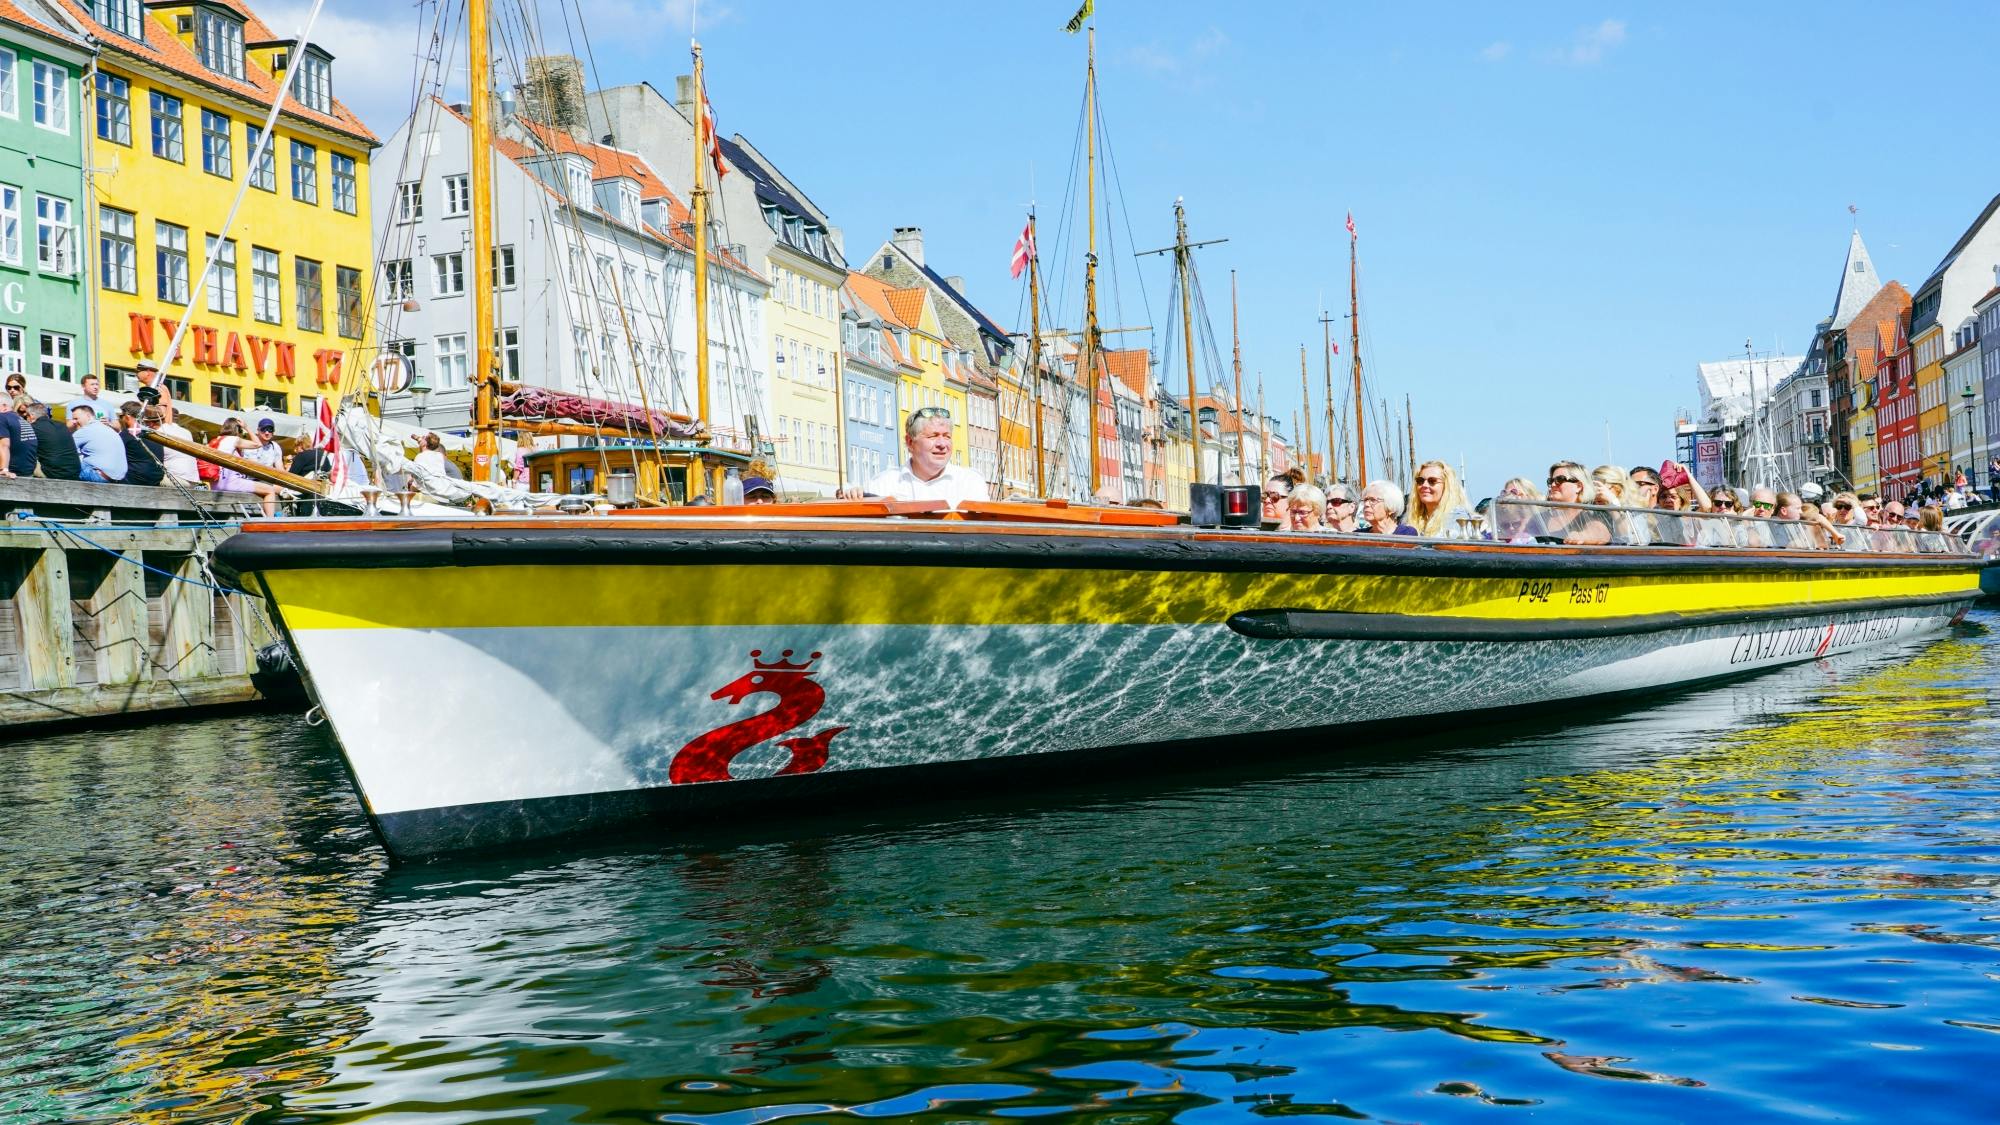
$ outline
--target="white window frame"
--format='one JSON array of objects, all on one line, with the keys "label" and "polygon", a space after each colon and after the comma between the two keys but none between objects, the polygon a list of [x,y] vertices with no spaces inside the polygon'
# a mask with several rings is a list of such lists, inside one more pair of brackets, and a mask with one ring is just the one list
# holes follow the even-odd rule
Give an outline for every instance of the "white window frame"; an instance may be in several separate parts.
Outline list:
[{"label": "white window frame", "polygon": [[[262,323],[281,324],[283,308],[282,281],[282,255],[278,251],[252,246],[253,307],[253,319]],[[268,256],[270,263],[269,271],[263,270],[264,256]],[[273,313],[269,316],[263,315],[267,309]]]},{"label": "white window frame", "polygon": [[20,325],[0,324],[0,377],[12,374],[26,374],[26,356],[25,349],[26,327]]},{"label": "white window frame", "polygon": [[433,296],[457,296],[466,294],[466,279],[463,251],[452,251],[445,253],[432,255],[433,269]]},{"label": "white window frame", "polygon": [[341,153],[329,152],[329,170],[332,192],[332,207],[338,212],[352,215],[358,212],[358,163],[354,157]]},{"label": "white window frame", "polygon": [[155,220],[155,234],[156,296],[159,301],[175,305],[185,305],[189,299],[190,287],[189,232],[185,226]]},{"label": "white window frame", "polygon": [[[99,228],[100,234],[100,286],[107,291],[136,295],[138,290],[137,271],[136,217],[133,213],[100,204]],[[112,271],[116,276],[106,276],[105,271]]]},{"label": "white window frame", "polygon": [[414,297],[414,274],[413,259],[390,259],[383,263],[383,303],[397,303]]},{"label": "white window frame", "polygon": [[471,209],[469,173],[443,176],[443,183],[445,199],[443,217],[460,217],[469,215]]},{"label": "white window frame", "polygon": [[396,204],[396,223],[412,223],[421,220],[424,216],[422,181],[401,182],[397,185]]},{"label": "white window frame", "polygon": [[22,264],[21,211],[22,189],[15,185],[0,183],[0,263],[18,266]]},{"label": "white window frame", "polygon": [[39,335],[39,372],[42,377],[67,382],[75,382],[75,339],[73,335],[44,330]]},{"label": "white window frame", "polygon": [[18,55],[13,50],[0,46],[0,117],[17,121],[19,116],[18,97],[19,76]]},{"label": "white window frame", "polygon": [[512,244],[502,244],[494,247],[494,262],[493,281],[495,290],[510,290],[516,288],[518,281],[515,249]]},{"label": "white window frame", "polygon": [[209,310],[223,315],[235,316],[239,314],[239,293],[237,244],[235,239],[218,240],[215,235],[205,235],[205,269],[209,268],[206,262],[213,261],[213,272],[206,287],[206,305]]},{"label": "white window frame", "polygon": [[467,344],[468,338],[465,333],[435,336],[433,371],[434,377],[434,390],[459,389],[469,387],[470,360]]},{"label": "white window frame", "polygon": [[[74,240],[74,223],[71,217],[71,200],[37,192],[37,267],[42,272],[57,276],[73,276],[76,270]],[[43,202],[57,204],[60,217],[44,214]],[[51,261],[51,248],[55,255]]]},{"label": "white window frame", "polygon": [[[63,135],[68,135],[68,73],[64,68],[42,60],[34,60],[32,69],[33,95],[35,123],[37,127]],[[54,90],[53,99],[46,102],[54,112],[44,112],[45,99],[44,90]],[[57,75],[58,80],[51,88],[44,80],[45,73]],[[52,119],[53,123],[41,119],[45,117]]]},{"label": "white window frame", "polygon": [[252,122],[246,122],[244,138],[246,158],[247,178],[250,186],[275,194],[276,189],[275,168],[276,138],[263,146],[261,159],[255,159],[261,138],[262,126]]}]

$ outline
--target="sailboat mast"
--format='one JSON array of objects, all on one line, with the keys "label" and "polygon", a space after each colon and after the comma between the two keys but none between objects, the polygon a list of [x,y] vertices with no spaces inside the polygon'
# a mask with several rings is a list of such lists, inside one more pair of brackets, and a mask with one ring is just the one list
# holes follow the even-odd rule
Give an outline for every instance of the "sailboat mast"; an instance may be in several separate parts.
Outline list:
[{"label": "sailboat mast", "polygon": [[1236,423],[1237,478],[1239,484],[1250,483],[1243,480],[1246,461],[1244,426],[1242,364],[1240,340],[1240,325],[1238,311],[1236,271],[1231,270],[1231,283],[1232,341]]},{"label": "sailboat mast", "polygon": [[1365,430],[1365,399],[1363,395],[1363,378],[1361,352],[1359,346],[1358,285],[1358,236],[1355,232],[1350,214],[1349,220],[1350,240],[1350,310],[1353,395],[1355,418],[1355,447],[1358,460],[1357,483],[1366,484],[1368,472]]},{"label": "sailboat mast", "polygon": [[1325,471],[1330,480],[1334,479],[1336,458],[1338,454],[1336,438],[1336,413],[1331,370],[1331,349],[1330,327],[1333,319],[1322,309],[1321,321],[1323,329],[1323,354],[1325,385],[1325,414],[1324,419],[1327,456]]},{"label": "sailboat mast", "polygon": [[1039,324],[1038,245],[1036,241],[1036,215],[1031,207],[1028,221],[1029,249],[1028,263],[1031,328],[1027,380],[1032,396],[1035,496],[1046,498],[1045,465],[1041,371],[1041,334]]},{"label": "sailboat mast", "polygon": [[1175,204],[1176,228],[1176,257],[1180,283],[1188,389],[1187,406],[1190,415],[1193,456],[1191,481],[1203,484],[1205,476],[1201,462],[1199,426],[1195,408],[1195,398],[1197,386],[1195,367],[1195,347],[1192,329],[1190,284],[1191,280],[1190,253],[1183,205],[1177,200]]},{"label": "sailboat mast", "polygon": [[1406,455],[1405,474],[1413,489],[1414,486],[1414,475],[1416,468],[1414,444],[1414,428],[1410,394],[1406,394],[1404,417],[1406,428]]},{"label": "sailboat mast", "polygon": [[[696,335],[695,350],[696,396],[698,419],[705,431],[711,424],[709,337],[708,332],[708,194],[702,167],[711,143],[707,135],[709,120],[705,91],[702,52],[698,42],[691,41],[693,67],[692,114],[695,120],[690,199],[693,247],[693,315]],[[708,474],[697,460],[691,463],[689,498],[710,493]],[[702,478],[700,493],[694,489],[692,477],[697,474]]]},{"label": "sailboat mast", "polygon": [[1307,347],[1302,343],[1300,352],[1303,428],[1298,427],[1295,418],[1295,432],[1300,435],[1300,446],[1301,462],[1307,478],[1310,484],[1314,476],[1311,463],[1314,447],[1311,426],[1312,411],[1310,399]]},{"label": "sailboat mast", "polygon": [[1095,26],[1088,30],[1088,50],[1085,117],[1086,121],[1087,243],[1085,288],[1086,319],[1081,356],[1086,373],[1088,433],[1091,495],[1094,500],[1101,485],[1097,352],[1100,342],[1096,295],[1095,161],[1095,69],[1094,58]]},{"label": "sailboat mast", "polygon": [[492,90],[487,0],[468,0],[471,181],[472,332],[474,361],[473,376],[474,480],[492,481],[498,466],[498,402],[499,379],[495,364],[494,333],[492,165]]},{"label": "sailboat mast", "polygon": [[1257,482],[1260,486],[1269,479],[1269,434],[1265,409],[1265,401],[1263,381],[1260,371],[1257,377],[1257,414],[1260,425],[1260,435],[1259,450],[1260,454],[1259,475]]}]

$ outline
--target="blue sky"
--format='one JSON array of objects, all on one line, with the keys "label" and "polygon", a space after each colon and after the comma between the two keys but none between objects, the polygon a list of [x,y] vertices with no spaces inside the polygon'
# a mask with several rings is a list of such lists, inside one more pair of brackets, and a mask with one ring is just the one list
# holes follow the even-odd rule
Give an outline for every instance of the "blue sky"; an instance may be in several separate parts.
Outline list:
[{"label": "blue sky", "polygon": [[[1972,122],[1992,105],[1991,9],[1977,4],[1877,5],[1227,5],[1101,0],[1097,17],[1103,109],[1123,191],[1115,245],[1101,246],[1121,299],[1105,322],[1168,325],[1166,260],[1111,256],[1172,241],[1172,201],[1185,198],[1194,237],[1231,240],[1201,253],[1204,289],[1226,360],[1229,269],[1240,271],[1246,371],[1263,371],[1274,415],[1298,405],[1298,346],[1311,344],[1317,401],[1320,301],[1345,311],[1348,210],[1361,230],[1364,349],[1375,394],[1414,399],[1419,453],[1468,463],[1475,495],[1559,456],[1599,463],[1609,422],[1614,461],[1656,463],[1669,452],[1675,408],[1694,404],[1694,364],[1780,348],[1795,355],[1830,308],[1854,205],[1880,275],[1915,287],[2000,186],[2000,150]],[[700,6],[711,93],[723,130],[747,134],[836,219],[856,260],[902,225],[923,226],[932,266],[966,278],[973,298],[1009,327],[1025,305],[1007,262],[1032,190],[1047,228],[1056,223],[1080,113],[1084,39],[1062,33],[1072,1],[992,4],[733,2]],[[419,10],[397,0],[329,0],[323,36],[339,57],[336,88],[385,137],[405,110]],[[581,0],[600,84],[649,80],[666,90],[686,66],[687,0]],[[1060,262],[1046,233],[1044,269],[1080,274],[1079,249]],[[303,8],[265,6],[282,35]]]}]

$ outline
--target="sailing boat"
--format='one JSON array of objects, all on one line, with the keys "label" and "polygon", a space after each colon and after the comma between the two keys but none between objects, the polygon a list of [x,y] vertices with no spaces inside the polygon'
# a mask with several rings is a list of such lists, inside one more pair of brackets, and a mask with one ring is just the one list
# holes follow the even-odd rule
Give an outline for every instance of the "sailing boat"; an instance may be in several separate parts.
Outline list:
[{"label": "sailing boat", "polygon": [[[1980,564],[1949,536],[1851,529],[1844,551],[1818,550],[1800,523],[1501,501],[1490,542],[1195,527],[1172,513],[1055,504],[865,501],[744,509],[669,508],[600,515],[421,519],[293,519],[249,523],[216,551],[217,568],[267,600],[336,739],[372,823],[393,856],[407,858],[642,827],[671,830],[722,808],[771,817],[779,806],[827,807],[836,792],[877,795],[915,780],[956,787],[971,772],[1008,781],[1065,776],[1079,759],[1115,759],[1135,773],[1161,768],[1155,747],[1339,724],[1340,740],[1315,744],[1330,755],[1369,745],[1375,731],[1717,678],[1938,631],[1977,598]],[[1562,546],[1564,529],[1595,521],[1620,528],[1617,546]],[[498,422],[489,403],[476,417],[481,455],[491,464]],[[1385,691],[1381,685],[1410,668],[1424,669],[1425,692]],[[485,169],[474,163],[475,233],[487,222]],[[1270,707],[1272,684],[1308,684],[1285,709]],[[697,263],[706,259],[705,201],[695,190]],[[498,391],[483,326],[479,379]],[[1087,356],[1101,345],[1092,307],[1082,342]],[[473,88],[485,90],[484,51],[473,51]]]}]

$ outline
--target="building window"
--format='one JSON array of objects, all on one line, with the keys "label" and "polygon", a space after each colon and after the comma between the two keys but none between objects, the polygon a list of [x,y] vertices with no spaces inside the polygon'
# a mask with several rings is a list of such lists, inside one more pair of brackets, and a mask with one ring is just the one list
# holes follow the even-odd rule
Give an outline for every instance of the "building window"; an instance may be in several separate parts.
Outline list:
[{"label": "building window", "polygon": [[43,378],[74,382],[74,353],[75,337],[65,334],[45,331],[40,333],[40,374]]},{"label": "building window", "polygon": [[252,255],[253,285],[253,317],[259,321],[275,324],[281,323],[281,297],[280,256],[278,252],[253,246]]},{"label": "building window", "polygon": [[42,272],[64,276],[72,275],[75,271],[73,239],[74,234],[69,201],[58,197],[38,194],[36,199],[37,211],[37,263]]},{"label": "building window", "polygon": [[317,332],[323,330],[323,301],[321,263],[306,258],[295,258],[295,294],[297,318],[296,324],[301,330]]},{"label": "building window", "polygon": [[226,116],[204,108],[201,113],[203,169],[210,174],[229,179],[233,174],[230,146],[230,119]]},{"label": "building window", "polygon": [[33,118],[36,125],[60,133],[68,134],[67,91],[68,73],[62,67],[36,60],[33,64]]},{"label": "building window", "polygon": [[297,62],[299,71],[294,84],[293,93],[303,105],[323,113],[330,113],[332,109],[330,63],[325,57],[309,50]]},{"label": "building window", "polygon": [[207,286],[207,308],[213,312],[233,316],[239,313],[238,294],[237,251],[235,239],[218,241],[214,235],[205,237],[205,252],[213,268]]},{"label": "building window", "polygon": [[13,185],[0,184],[0,262],[16,265],[21,264],[21,190]]},{"label": "building window", "polygon": [[187,304],[189,291],[188,230],[184,227],[164,222],[156,222],[155,246],[156,250],[156,293],[159,300],[174,304]]},{"label": "building window", "polygon": [[414,297],[413,274],[413,264],[410,258],[386,261],[383,266],[384,282],[384,301],[388,303],[399,302]]},{"label": "building window", "polygon": [[335,210],[347,214],[356,214],[358,210],[358,184],[356,170],[356,162],[353,157],[331,152],[329,157],[332,187],[332,200]]},{"label": "building window", "polygon": [[293,139],[290,144],[291,164],[290,169],[291,189],[294,200],[316,205],[318,201],[317,154],[315,147]]},{"label": "building window", "polygon": [[100,70],[96,76],[96,125],[98,138],[129,147],[131,143],[131,122],[130,85],[128,79]]},{"label": "building window", "polygon": [[251,161],[248,179],[251,186],[270,192],[275,192],[275,148],[267,145],[260,154],[257,148],[261,137],[261,128],[253,124],[245,124],[246,159]]},{"label": "building window", "polygon": [[17,81],[17,55],[12,51],[0,46],[0,117],[18,120]]},{"label": "building window", "polygon": [[135,215],[109,207],[99,207],[101,286],[107,290],[132,294],[137,294]]},{"label": "building window", "polygon": [[509,245],[495,246],[494,255],[493,284],[496,289],[512,289],[517,285],[515,254],[514,246]]},{"label": "building window", "polygon": [[231,410],[241,409],[240,386],[216,381],[211,383],[210,406]]},{"label": "building window", "polygon": [[434,390],[462,388],[469,386],[469,366],[466,334],[437,336],[434,360]]},{"label": "building window", "polygon": [[152,149],[153,155],[179,163],[184,161],[184,137],[183,104],[179,98],[154,90],[149,93]]},{"label": "building window", "polygon": [[196,11],[196,52],[203,65],[215,72],[240,80],[245,77],[243,23],[237,19],[215,10],[204,7]]},{"label": "building window", "polygon": [[143,24],[140,17],[140,0],[90,0],[89,7],[91,15],[109,30],[131,39],[143,41]]},{"label": "building window", "polygon": [[15,325],[0,325],[0,376],[15,374],[25,374],[25,329]]},{"label": "building window", "polygon": [[446,175],[443,179],[445,195],[445,205],[444,216],[449,217],[464,216],[470,213],[470,194],[469,175]]},{"label": "building window", "polygon": [[503,378],[509,381],[520,381],[520,330],[516,328],[501,328],[496,333],[496,350],[500,355],[503,371]]},{"label": "building window", "polygon": [[337,331],[341,336],[356,339],[363,337],[361,270],[352,267],[336,266]]},{"label": "building window", "polygon": [[397,184],[396,222],[407,223],[418,221],[424,217],[422,186],[421,182],[407,182]]},{"label": "building window", "polygon": [[253,407],[258,410],[278,414],[289,413],[289,395],[285,392],[279,391],[253,390]]},{"label": "building window", "polygon": [[433,293],[437,296],[462,295],[465,291],[464,253],[460,251],[433,256]]}]

